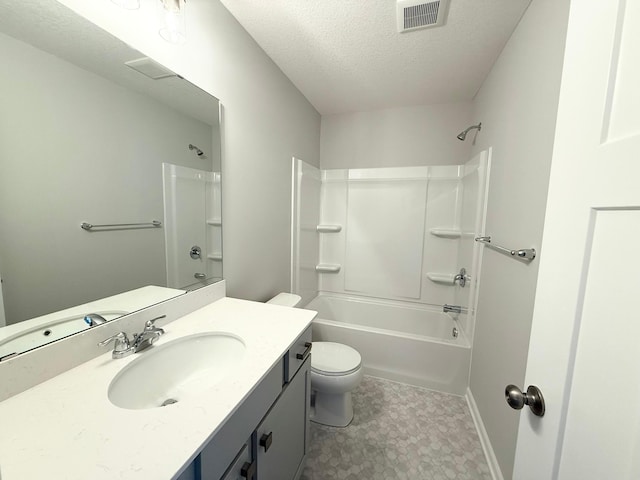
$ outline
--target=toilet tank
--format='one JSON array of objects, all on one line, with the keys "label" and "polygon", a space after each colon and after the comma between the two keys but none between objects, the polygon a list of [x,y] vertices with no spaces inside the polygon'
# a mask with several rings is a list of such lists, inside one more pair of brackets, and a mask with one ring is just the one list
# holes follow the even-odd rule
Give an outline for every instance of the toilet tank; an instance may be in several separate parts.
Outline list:
[{"label": "toilet tank", "polygon": [[300,303],[301,299],[299,295],[288,293],[280,293],[265,303],[271,304],[290,307],[295,307]]}]

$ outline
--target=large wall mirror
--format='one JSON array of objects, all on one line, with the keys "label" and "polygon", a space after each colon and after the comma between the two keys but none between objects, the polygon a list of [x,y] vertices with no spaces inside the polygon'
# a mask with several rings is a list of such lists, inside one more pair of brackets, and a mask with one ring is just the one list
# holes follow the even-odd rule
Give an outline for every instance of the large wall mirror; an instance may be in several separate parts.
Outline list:
[{"label": "large wall mirror", "polygon": [[0,227],[0,362],[27,350],[172,297],[222,278],[221,166],[218,100],[53,0],[12,0],[0,4],[0,57],[3,63],[0,78]]}]

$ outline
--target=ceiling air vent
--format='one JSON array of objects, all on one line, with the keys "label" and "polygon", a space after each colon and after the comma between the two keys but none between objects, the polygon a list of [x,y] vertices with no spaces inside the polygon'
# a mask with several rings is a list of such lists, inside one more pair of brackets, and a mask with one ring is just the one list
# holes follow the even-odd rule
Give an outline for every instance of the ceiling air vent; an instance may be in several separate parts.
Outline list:
[{"label": "ceiling air vent", "polygon": [[398,30],[400,33],[425,28],[440,26],[444,24],[449,0],[422,1],[410,0],[397,0],[397,18]]},{"label": "ceiling air vent", "polygon": [[170,77],[178,76],[176,74],[162,65],[147,57],[137,59],[125,62],[125,65],[154,80]]}]

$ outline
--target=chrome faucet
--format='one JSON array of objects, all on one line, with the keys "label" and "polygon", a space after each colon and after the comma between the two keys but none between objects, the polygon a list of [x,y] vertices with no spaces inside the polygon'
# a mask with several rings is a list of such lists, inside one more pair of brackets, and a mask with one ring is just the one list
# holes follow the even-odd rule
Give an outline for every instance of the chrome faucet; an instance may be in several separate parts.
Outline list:
[{"label": "chrome faucet", "polygon": [[107,322],[107,321],[104,317],[99,314],[95,313],[92,313],[85,315],[84,320],[90,327],[93,327]]},{"label": "chrome faucet", "polygon": [[146,322],[142,333],[134,335],[133,343],[134,353],[144,350],[153,344],[159,337],[165,333],[163,329],[155,326],[155,321],[166,317],[166,315],[162,315]]},{"label": "chrome faucet", "polygon": [[134,349],[129,340],[125,332],[120,332],[98,343],[98,346],[104,346],[108,344],[112,341],[114,341],[114,349],[112,353],[112,358],[115,359],[123,358],[133,353],[134,353]]},{"label": "chrome faucet", "polygon": [[446,313],[453,313],[460,314],[460,313],[467,314],[469,310],[465,307],[454,305],[444,304],[443,307],[443,312]]},{"label": "chrome faucet", "polygon": [[133,336],[133,341],[130,341],[125,332],[120,332],[98,343],[98,346],[105,346],[114,340],[114,349],[112,353],[112,358],[117,359],[125,357],[133,353],[139,352],[151,346],[159,337],[165,333],[163,329],[155,326],[155,321],[166,317],[166,314],[147,321],[142,332]]}]

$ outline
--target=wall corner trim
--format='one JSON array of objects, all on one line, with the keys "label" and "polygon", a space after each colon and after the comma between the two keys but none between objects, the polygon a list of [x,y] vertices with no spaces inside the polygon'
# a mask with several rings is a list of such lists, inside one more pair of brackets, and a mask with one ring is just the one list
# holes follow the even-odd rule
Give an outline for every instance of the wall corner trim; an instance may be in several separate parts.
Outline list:
[{"label": "wall corner trim", "polygon": [[465,397],[477,432],[487,461],[491,476],[493,480],[504,480],[504,478],[493,449],[476,403],[471,391],[468,387],[467,389]]}]

